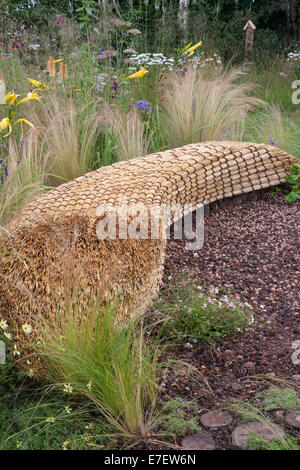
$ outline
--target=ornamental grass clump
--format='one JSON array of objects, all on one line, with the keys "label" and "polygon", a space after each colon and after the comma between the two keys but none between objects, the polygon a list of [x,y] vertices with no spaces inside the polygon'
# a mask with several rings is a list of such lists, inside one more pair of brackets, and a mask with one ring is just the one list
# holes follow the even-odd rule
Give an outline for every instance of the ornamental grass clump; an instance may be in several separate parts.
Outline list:
[{"label": "ornamental grass clump", "polygon": [[102,117],[99,103],[87,103],[83,105],[79,104],[73,99],[62,98],[55,95],[49,95],[43,104],[36,119],[44,133],[47,156],[49,163],[49,172],[56,176],[55,183],[61,184],[62,182],[72,180],[88,172],[91,168],[95,157],[98,140],[102,131]]},{"label": "ornamental grass clump", "polygon": [[178,74],[173,76],[173,79],[165,90],[162,102],[164,117],[162,121],[164,133],[169,147],[173,148],[190,143],[214,140],[223,140],[222,135],[225,128],[230,129],[230,140],[241,140],[244,130],[244,124],[247,113],[264,102],[248,94],[255,90],[255,85],[251,83],[244,84],[239,82],[245,73],[242,69],[225,70],[218,75],[207,79],[196,69],[189,68],[184,75]]},{"label": "ornamental grass clump", "polygon": [[73,297],[67,305],[63,315],[58,311],[54,322],[40,320],[40,327],[41,339],[37,351],[43,358],[47,366],[49,380],[64,393],[69,399],[70,395],[82,397],[93,403],[101,414],[107,419],[115,433],[126,438],[134,438],[145,436],[153,428],[155,421],[155,409],[157,392],[158,350],[145,344],[143,325],[138,326],[133,321],[123,324],[116,318],[114,304],[110,303],[103,307],[98,299],[91,300],[89,305],[83,310]]},{"label": "ornamental grass clump", "polygon": [[115,150],[118,160],[125,160],[146,155],[149,151],[151,143],[152,134],[146,136],[145,128],[146,124],[142,119],[139,112],[140,108],[131,109],[126,113],[118,109],[112,109],[107,112],[107,122],[110,126],[112,135],[116,136],[116,143]]}]

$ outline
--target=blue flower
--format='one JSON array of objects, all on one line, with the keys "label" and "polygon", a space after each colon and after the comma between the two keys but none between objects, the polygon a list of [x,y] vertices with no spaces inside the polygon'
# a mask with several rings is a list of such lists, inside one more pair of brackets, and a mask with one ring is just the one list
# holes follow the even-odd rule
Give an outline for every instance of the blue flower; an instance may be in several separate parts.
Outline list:
[{"label": "blue flower", "polygon": [[147,101],[141,100],[137,102],[136,106],[138,110],[143,110],[149,113],[152,112],[152,109]]},{"label": "blue flower", "polygon": [[276,145],[272,136],[270,139],[269,137],[269,140],[270,144],[275,146],[278,147],[279,147],[280,144],[278,140],[276,143]]}]

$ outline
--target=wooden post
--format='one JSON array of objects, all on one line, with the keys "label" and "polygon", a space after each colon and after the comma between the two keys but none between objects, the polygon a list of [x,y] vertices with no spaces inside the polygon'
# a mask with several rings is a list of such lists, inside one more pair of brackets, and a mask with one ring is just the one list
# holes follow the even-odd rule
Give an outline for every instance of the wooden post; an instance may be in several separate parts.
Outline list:
[{"label": "wooden post", "polygon": [[252,56],[253,52],[254,32],[256,29],[256,27],[250,19],[245,26],[244,29],[246,32],[245,54],[245,60],[249,60]]}]

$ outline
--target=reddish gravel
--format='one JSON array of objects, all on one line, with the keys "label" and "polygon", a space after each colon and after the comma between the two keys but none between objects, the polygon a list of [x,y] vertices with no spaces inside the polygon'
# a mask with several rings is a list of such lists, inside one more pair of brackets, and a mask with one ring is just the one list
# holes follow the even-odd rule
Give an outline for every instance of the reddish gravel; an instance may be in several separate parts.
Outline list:
[{"label": "reddish gravel", "polygon": [[[293,364],[291,359],[293,341],[300,340],[300,307],[299,303],[300,281],[300,201],[288,206],[281,193],[273,197],[271,191],[259,191],[218,202],[211,205],[209,214],[205,219],[205,238],[204,247],[195,256],[193,251],[186,250],[185,241],[169,240],[165,265],[165,281],[163,290],[168,290],[169,276],[173,279],[182,272],[187,273],[199,284],[217,287],[227,285],[231,293],[237,294],[252,305],[259,319],[260,326],[214,345],[202,344],[192,350],[181,350],[178,357],[194,365],[203,372],[214,392],[214,397],[206,394],[204,388],[191,381],[187,375],[178,377],[171,372],[164,388],[170,396],[181,396],[187,399],[197,398],[200,408],[205,409],[215,409],[231,398],[252,399],[262,387],[262,382],[245,377],[254,374],[271,374],[277,377],[287,378],[300,373],[300,366]],[[228,431],[216,431],[213,435],[221,448],[230,448]]]}]

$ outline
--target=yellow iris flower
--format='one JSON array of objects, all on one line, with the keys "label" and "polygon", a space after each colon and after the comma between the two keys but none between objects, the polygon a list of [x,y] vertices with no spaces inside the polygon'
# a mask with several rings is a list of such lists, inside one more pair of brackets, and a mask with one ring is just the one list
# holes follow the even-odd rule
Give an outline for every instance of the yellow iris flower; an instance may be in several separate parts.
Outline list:
[{"label": "yellow iris flower", "polygon": [[49,88],[49,87],[42,82],[35,80],[36,79],[27,78],[28,81],[33,84],[36,88],[40,88],[46,90]]},{"label": "yellow iris flower", "polygon": [[[30,127],[34,127],[32,123],[25,119],[24,118],[20,119],[19,119],[13,123],[11,122],[9,118],[5,118],[0,121],[0,132],[8,127],[9,128],[9,132],[3,136],[4,138],[11,134],[12,130],[12,125],[14,124],[21,123],[21,127],[23,122],[30,126]],[[23,133],[23,127],[22,129],[22,135]]]},{"label": "yellow iris flower", "polygon": [[23,118],[21,119],[17,119],[19,120],[15,121],[15,124],[20,122],[20,123],[24,122],[30,126],[30,127],[34,127],[34,125],[30,122],[27,120]]},{"label": "yellow iris flower", "polygon": [[189,52],[189,56],[193,54],[195,50],[196,49],[202,45],[202,41],[199,42],[193,46],[188,48],[186,51],[187,52]]},{"label": "yellow iris flower", "polygon": [[18,105],[22,103],[29,102],[27,101],[34,100],[38,100],[38,102],[41,98],[42,97],[37,94],[38,93],[36,89],[35,91],[31,92],[28,93],[27,96],[18,102]]},{"label": "yellow iris flower", "polygon": [[19,95],[16,94],[12,92],[10,92],[6,95],[5,99],[5,103],[8,104],[8,102],[11,107],[15,102]]},{"label": "yellow iris flower", "polygon": [[147,73],[149,72],[143,67],[139,70],[139,71],[127,77],[129,79],[137,78],[141,78]]},{"label": "yellow iris flower", "polygon": [[40,87],[42,84],[42,82],[29,78],[27,78],[28,81],[32,83],[35,87]]},{"label": "yellow iris flower", "polygon": [[1,131],[7,128],[7,127],[9,128],[9,132],[5,135],[3,136],[6,137],[12,132],[12,127],[11,122],[9,118],[3,118],[0,122],[0,129]]}]

